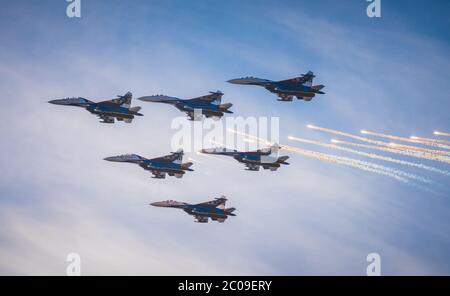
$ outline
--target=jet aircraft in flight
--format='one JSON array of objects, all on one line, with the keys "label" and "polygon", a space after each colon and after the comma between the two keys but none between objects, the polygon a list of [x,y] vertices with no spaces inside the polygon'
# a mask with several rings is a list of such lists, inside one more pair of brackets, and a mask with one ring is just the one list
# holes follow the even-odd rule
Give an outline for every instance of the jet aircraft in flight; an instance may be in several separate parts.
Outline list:
[{"label": "jet aircraft in flight", "polygon": [[182,163],[183,155],[183,150],[180,149],[176,152],[174,152],[168,155],[156,158],[150,159],[145,158],[141,156],[134,154],[128,154],[116,156],[108,157],[103,160],[115,162],[124,162],[137,164],[144,169],[149,171],[153,174],[153,178],[164,179],[167,173],[170,176],[174,176],[177,178],[182,178],[186,171],[194,171],[190,168],[193,164],[192,162]]},{"label": "jet aircraft in flight", "polygon": [[200,151],[201,153],[218,155],[223,155],[232,157],[241,163],[244,163],[246,167],[246,170],[255,171],[259,171],[260,167],[271,170],[271,171],[275,171],[282,165],[290,165],[286,161],[290,156],[284,156],[278,157],[279,145],[275,144],[270,147],[254,151],[244,152],[223,148],[215,148],[203,149]]},{"label": "jet aircraft in flight", "polygon": [[277,81],[273,81],[266,79],[257,78],[253,77],[249,77],[232,79],[227,82],[234,84],[251,85],[261,86],[269,91],[276,94],[279,98],[278,101],[293,101],[293,98],[296,97],[300,100],[311,101],[313,97],[317,94],[325,94],[320,90],[324,88],[324,85],[312,85],[314,76],[313,72],[309,71],[309,72],[298,77],[293,78],[285,80]]},{"label": "jet aircraft in flight", "polygon": [[115,119],[119,121],[123,121],[127,123],[131,123],[135,116],[142,116],[143,114],[139,113],[141,107],[137,106],[135,107],[131,107],[132,93],[128,91],[124,96],[119,95],[114,99],[100,102],[96,103],[81,97],[75,98],[69,98],[53,100],[49,101],[49,103],[57,105],[73,106],[80,107],[84,108],[91,113],[96,115],[100,118],[102,123],[114,123]]},{"label": "jet aircraft in flight", "polygon": [[201,203],[196,204],[192,204],[170,200],[158,202],[151,203],[150,205],[158,207],[166,207],[182,209],[187,213],[195,217],[195,222],[202,223],[207,223],[209,219],[222,223],[230,216],[236,216],[233,212],[236,208],[225,208],[225,204],[227,200],[224,196],[213,200]]},{"label": "jet aircraft in flight", "polygon": [[221,104],[223,93],[219,91],[215,92],[211,92],[207,95],[190,99],[183,99],[161,95],[146,96],[138,98],[139,100],[147,102],[152,102],[169,104],[174,106],[181,111],[186,113],[190,120],[200,120],[203,114],[207,118],[211,117],[220,118],[226,113],[234,113],[228,109],[233,105],[231,103],[227,103]]}]

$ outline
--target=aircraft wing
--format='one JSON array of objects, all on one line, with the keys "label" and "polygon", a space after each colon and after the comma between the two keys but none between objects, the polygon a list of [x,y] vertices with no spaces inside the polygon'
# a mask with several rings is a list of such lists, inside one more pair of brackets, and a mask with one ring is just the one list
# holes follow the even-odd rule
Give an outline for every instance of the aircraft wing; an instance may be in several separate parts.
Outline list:
[{"label": "aircraft wing", "polygon": [[204,103],[209,103],[217,105],[220,105],[222,96],[223,96],[223,93],[219,91],[215,92],[212,92],[208,95],[203,96],[190,99],[192,101]]},{"label": "aircraft wing", "polygon": [[201,223],[208,223],[208,219],[210,218],[204,216],[194,215],[194,216],[196,220],[196,222]]},{"label": "aircraft wing", "polygon": [[132,93],[130,92],[128,92],[124,95],[117,95],[117,98],[100,102],[101,103],[110,103],[120,105],[122,105],[128,108],[130,107],[132,97]]},{"label": "aircraft wing", "polygon": [[179,158],[182,153],[182,151],[176,151],[178,152],[171,153],[171,154],[160,157],[155,158],[151,159],[152,161],[163,162],[172,162]]},{"label": "aircraft wing", "polygon": [[301,76],[289,79],[279,81],[277,81],[282,83],[289,82],[301,83],[302,84],[307,83],[309,86],[312,85],[313,78],[315,77],[313,73],[314,72],[309,71],[309,72]]},{"label": "aircraft wing", "polygon": [[195,205],[209,205],[215,207],[225,207],[226,202],[227,200],[226,198],[222,196],[223,197],[217,198],[211,201],[203,202]]}]

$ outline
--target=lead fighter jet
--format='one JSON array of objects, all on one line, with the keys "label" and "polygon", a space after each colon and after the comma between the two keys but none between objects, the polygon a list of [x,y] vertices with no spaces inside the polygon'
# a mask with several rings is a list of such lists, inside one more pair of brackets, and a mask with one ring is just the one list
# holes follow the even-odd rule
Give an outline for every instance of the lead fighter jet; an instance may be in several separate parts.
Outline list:
[{"label": "lead fighter jet", "polygon": [[278,144],[275,144],[270,147],[263,149],[255,150],[257,151],[241,152],[236,150],[232,150],[224,148],[217,148],[203,149],[200,151],[201,153],[210,154],[230,156],[237,160],[237,161],[245,164],[246,170],[255,171],[259,171],[261,166],[265,169],[269,169],[272,171],[276,171],[282,164],[289,165],[286,161],[290,156],[284,156],[278,157],[278,152],[279,148]]},{"label": "lead fighter jet", "polygon": [[170,176],[174,176],[177,178],[182,178],[186,171],[194,171],[190,168],[193,164],[192,162],[182,163],[183,154],[184,154],[182,149],[165,156],[151,159],[147,159],[138,155],[134,154],[128,154],[117,156],[108,157],[103,160],[115,162],[124,162],[137,164],[144,169],[149,171],[153,174],[153,178],[164,179],[167,173]]},{"label": "lead fighter jet", "polygon": [[285,80],[278,81],[274,81],[252,77],[248,77],[229,80],[228,82],[234,84],[253,85],[262,86],[269,91],[278,95],[279,98],[278,101],[293,101],[294,96],[300,100],[311,101],[313,97],[317,94],[325,94],[320,90],[324,88],[324,85],[312,85],[313,80],[314,76],[313,72],[309,71],[309,72],[298,77]]},{"label": "lead fighter jet", "polygon": [[123,121],[127,123],[131,123],[135,116],[142,116],[143,114],[137,112],[142,108],[138,106],[134,107],[131,107],[132,93],[128,92],[123,96],[119,95],[114,99],[100,102],[96,103],[80,97],[76,98],[71,98],[52,100],[48,103],[59,105],[82,107],[91,113],[96,115],[100,118],[102,123],[114,123],[115,119],[119,121]]},{"label": "lead fighter jet", "polygon": [[151,203],[150,205],[158,207],[168,207],[182,209],[187,213],[194,216],[196,220],[195,222],[202,223],[207,223],[210,217],[214,221],[221,223],[225,222],[228,216],[237,216],[232,213],[236,208],[225,208],[225,204],[227,200],[224,196],[213,200],[197,204],[190,204],[183,202],[179,202],[171,200],[164,201]]},{"label": "lead fighter jet", "polygon": [[[145,96],[137,99],[147,102],[152,102],[170,104],[174,106],[182,112],[186,112],[190,120],[194,120],[201,119],[202,114],[208,118],[211,117],[216,117],[220,118],[226,113],[234,113],[228,109],[233,105],[230,103],[221,104],[223,93],[219,91],[215,92],[211,92],[207,95],[191,99],[183,99],[162,95]],[[197,117],[195,112],[197,109],[199,113]]]}]

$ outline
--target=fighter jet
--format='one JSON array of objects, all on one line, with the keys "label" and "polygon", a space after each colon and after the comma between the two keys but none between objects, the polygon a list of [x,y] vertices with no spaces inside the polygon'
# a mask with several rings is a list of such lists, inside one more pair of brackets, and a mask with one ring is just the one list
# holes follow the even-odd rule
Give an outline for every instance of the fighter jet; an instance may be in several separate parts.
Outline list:
[{"label": "fighter jet", "polygon": [[115,119],[119,121],[123,121],[127,123],[131,123],[135,116],[142,116],[143,114],[137,112],[142,108],[138,106],[134,107],[131,107],[132,93],[128,92],[123,96],[119,95],[114,99],[100,102],[96,103],[80,97],[74,98],[69,98],[53,100],[48,102],[52,104],[71,106],[82,107],[91,113],[96,115],[102,120],[101,123],[114,123]]},{"label": "fighter jet", "polygon": [[151,159],[147,159],[138,155],[134,154],[128,154],[117,156],[108,157],[103,160],[115,162],[125,162],[137,164],[144,169],[149,171],[153,174],[153,178],[164,179],[167,173],[170,176],[174,176],[177,178],[182,178],[186,171],[194,171],[190,168],[193,164],[192,162],[182,163],[183,154],[183,150],[179,149],[178,151],[165,156]]},{"label": "fighter jet", "polygon": [[279,144],[275,144],[270,147],[263,149],[255,150],[257,151],[241,152],[236,150],[232,150],[224,148],[217,148],[203,149],[200,151],[201,153],[210,154],[231,156],[239,162],[245,164],[246,170],[253,171],[259,171],[261,165],[264,169],[268,169],[272,171],[276,171],[282,164],[289,165],[286,161],[290,156],[284,156],[278,157]]},{"label": "fighter jet", "polygon": [[237,216],[232,213],[236,208],[225,208],[225,204],[227,200],[224,196],[213,200],[197,204],[190,204],[183,202],[179,202],[171,200],[164,201],[151,203],[150,205],[158,207],[168,207],[182,209],[187,213],[195,217],[195,222],[202,223],[207,223],[210,217],[214,221],[221,223],[225,222],[228,216]]},{"label": "fighter jet", "polygon": [[186,113],[190,120],[202,120],[202,114],[208,118],[211,117],[220,118],[226,113],[234,113],[228,109],[233,105],[230,103],[221,104],[221,99],[224,94],[219,91],[216,92],[211,92],[207,95],[195,98],[189,99],[183,99],[161,95],[157,95],[140,97],[139,100],[147,102],[153,102],[170,104],[174,106],[181,111]]},{"label": "fighter jet", "polygon": [[279,98],[278,101],[293,101],[294,96],[300,100],[311,101],[313,97],[317,94],[325,94],[320,90],[324,88],[324,85],[312,85],[313,80],[314,76],[313,72],[309,71],[309,72],[298,77],[285,80],[278,81],[274,81],[252,77],[248,77],[229,80],[228,82],[233,84],[254,85],[262,86],[271,92],[277,94]]}]

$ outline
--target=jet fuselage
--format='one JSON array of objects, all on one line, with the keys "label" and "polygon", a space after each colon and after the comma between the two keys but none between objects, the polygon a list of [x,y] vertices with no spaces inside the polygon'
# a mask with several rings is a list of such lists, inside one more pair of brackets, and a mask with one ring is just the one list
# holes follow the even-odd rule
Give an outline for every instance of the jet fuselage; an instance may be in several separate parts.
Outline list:
[{"label": "jet fuselage", "polygon": [[[205,217],[224,218],[226,219],[228,215],[223,209],[221,209],[214,207],[198,205],[193,205],[187,204],[189,205],[185,205],[183,210],[187,213],[191,215],[203,216]],[[233,215],[235,214],[230,214]]]},{"label": "jet fuselage", "polygon": [[318,93],[319,92],[310,87],[299,83],[285,82],[270,82],[272,83],[266,85],[265,88],[271,92],[274,93],[279,94],[283,94],[300,97],[314,97],[316,93]]},{"label": "jet fuselage", "polygon": [[104,103],[94,103],[90,104],[86,107],[86,110],[93,114],[107,116],[123,118],[132,119],[136,116],[142,116],[142,114],[137,112],[131,111],[130,109],[123,107],[119,106],[116,104],[111,103],[107,102],[102,102]]},{"label": "jet fuselage", "polygon": [[185,174],[185,172],[181,165],[176,163],[170,162],[161,162],[149,160],[146,160],[139,164],[139,165],[146,170],[156,171],[169,173],[172,174]]}]

